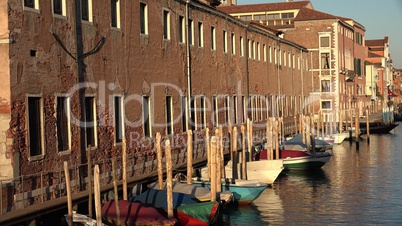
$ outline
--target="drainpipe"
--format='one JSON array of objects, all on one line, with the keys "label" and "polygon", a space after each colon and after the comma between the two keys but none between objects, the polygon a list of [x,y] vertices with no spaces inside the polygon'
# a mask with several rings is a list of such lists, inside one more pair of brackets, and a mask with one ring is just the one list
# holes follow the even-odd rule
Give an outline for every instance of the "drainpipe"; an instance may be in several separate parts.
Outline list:
[{"label": "drainpipe", "polygon": [[185,33],[186,37],[186,57],[187,77],[187,110],[185,114],[187,115],[186,120],[187,118],[187,129],[191,129],[192,127],[191,122],[193,122],[194,121],[190,120],[191,116],[191,62],[190,55],[189,30],[189,5],[191,1],[192,0],[186,0],[186,6],[185,25],[186,29]]},{"label": "drainpipe", "polygon": [[[79,169],[79,173],[80,181],[79,179],[80,187],[80,191],[84,190],[85,185],[84,178],[87,173],[84,165],[87,161],[86,154],[86,126],[84,123],[86,120],[85,97],[85,89],[83,86],[79,91],[79,99],[80,117],[79,115],[80,121],[80,140],[79,162],[80,166]],[[83,53],[83,46],[81,14],[81,0],[75,0],[75,24],[76,46],[76,55],[78,79],[78,84],[82,85],[85,84],[85,71],[84,58],[82,57]]]}]

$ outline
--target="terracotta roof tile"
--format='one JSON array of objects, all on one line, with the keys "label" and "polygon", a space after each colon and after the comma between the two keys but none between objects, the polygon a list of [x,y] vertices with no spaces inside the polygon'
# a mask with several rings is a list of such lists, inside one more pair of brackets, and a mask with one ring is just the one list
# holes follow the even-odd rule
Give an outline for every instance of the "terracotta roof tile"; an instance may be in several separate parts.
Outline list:
[{"label": "terracotta roof tile", "polygon": [[325,13],[311,9],[306,8],[302,8],[299,12],[294,20],[295,21],[304,21],[313,20],[332,19],[343,19],[340,17]]},{"label": "terracotta roof tile", "polygon": [[294,9],[299,9],[307,7],[312,8],[313,8],[312,4],[308,1],[297,1],[293,2],[285,2],[273,3],[253,4],[243,5],[225,6],[221,6],[217,7],[217,9],[228,14],[240,13],[245,12],[252,12],[273,11],[285,10]]},{"label": "terracotta roof tile", "polygon": [[365,45],[368,46],[384,46],[385,44],[385,40],[383,39],[378,39],[374,40],[365,40]]}]

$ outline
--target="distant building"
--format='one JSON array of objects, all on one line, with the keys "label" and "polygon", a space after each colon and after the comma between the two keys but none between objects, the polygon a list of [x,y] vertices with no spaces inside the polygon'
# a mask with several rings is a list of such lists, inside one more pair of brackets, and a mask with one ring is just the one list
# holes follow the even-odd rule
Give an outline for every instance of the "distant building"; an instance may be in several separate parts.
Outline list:
[{"label": "distant building", "polygon": [[231,6],[220,6],[218,9],[233,16],[245,21],[256,21],[283,32],[284,38],[300,44],[309,49],[309,56],[310,60],[309,73],[312,85],[310,101],[314,103],[313,113],[330,112],[358,108],[360,116],[364,112],[365,108],[370,105],[370,98],[366,97],[365,91],[366,79],[364,67],[365,56],[364,39],[365,28],[355,20],[332,15],[314,10],[310,1],[289,1],[285,2]]}]

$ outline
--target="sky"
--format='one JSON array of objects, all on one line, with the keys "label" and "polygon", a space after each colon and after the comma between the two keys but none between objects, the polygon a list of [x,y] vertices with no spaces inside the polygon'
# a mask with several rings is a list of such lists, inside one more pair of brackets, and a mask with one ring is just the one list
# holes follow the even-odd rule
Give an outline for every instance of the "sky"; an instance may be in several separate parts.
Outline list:
[{"label": "sky", "polygon": [[[398,69],[402,69],[402,0],[310,0],[315,10],[338,16],[352,19],[363,25],[366,29],[365,36],[365,40],[378,39],[382,39],[387,35],[389,38],[391,56],[394,68]],[[268,3],[277,2],[286,2],[286,0],[237,0],[237,5],[250,4]]]}]

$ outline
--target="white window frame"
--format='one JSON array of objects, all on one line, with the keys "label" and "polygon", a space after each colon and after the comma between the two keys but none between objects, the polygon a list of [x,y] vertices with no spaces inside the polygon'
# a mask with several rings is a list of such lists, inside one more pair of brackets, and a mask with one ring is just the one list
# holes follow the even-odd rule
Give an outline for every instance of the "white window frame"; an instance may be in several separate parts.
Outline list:
[{"label": "white window frame", "polygon": [[261,45],[260,47],[260,42],[257,42],[257,51],[256,49],[257,54],[257,58],[260,62],[261,58],[261,47],[260,49]]},{"label": "white window frame", "polygon": [[240,41],[239,39],[240,43],[240,56],[243,57],[244,57],[244,40],[242,36],[240,36]]},{"label": "white window frame", "polygon": [[205,47],[204,46],[204,27],[202,22],[198,22],[198,46],[201,48]]},{"label": "white window frame", "polygon": [[54,13],[54,1],[56,0],[52,0],[52,12],[54,17],[57,17],[66,18],[67,13],[66,6],[66,0],[60,0],[61,4],[62,10],[61,14]]},{"label": "white window frame", "polygon": [[[167,105],[165,110],[168,110],[169,108],[170,114],[170,118],[169,120],[168,115],[166,112],[166,135],[169,135],[174,133],[174,117],[173,98],[172,96],[166,96],[165,101]],[[168,128],[170,129],[172,133],[169,134],[168,132]],[[167,104],[167,98],[169,97],[169,101]],[[168,124],[169,122],[170,124],[170,125]]]},{"label": "white window frame", "polygon": [[186,32],[185,17],[180,15],[179,18],[179,28],[181,29],[181,33],[180,30],[178,31],[180,36],[179,37],[179,43],[183,43],[182,44],[186,43]]},{"label": "white window frame", "polygon": [[238,96],[234,95],[233,98],[233,116],[234,122],[233,122],[235,125],[238,124]]},{"label": "white window frame", "polygon": [[236,55],[236,38],[234,33],[232,33],[231,36],[231,40],[232,44],[231,42],[232,46],[232,55]]},{"label": "white window frame", "polygon": [[263,59],[265,63],[267,60],[267,51],[266,44],[263,44]]},{"label": "white window frame", "polygon": [[216,49],[216,28],[213,26],[211,26],[211,48],[214,52]]},{"label": "white window frame", "polygon": [[116,116],[115,110],[116,102],[115,104],[116,98],[116,97],[120,98],[120,118],[121,128],[122,141],[117,142],[117,136],[116,132],[114,134],[114,141],[115,145],[123,142],[123,140],[125,136],[125,121],[124,100],[124,96],[120,94],[121,95],[113,95],[113,103],[114,101],[113,110],[113,114],[114,118],[113,122],[114,128],[115,130],[116,131],[116,121],[115,114]]},{"label": "white window frame", "polygon": [[26,6],[25,7],[24,0],[22,0],[23,9],[25,10],[39,13],[40,8],[39,7],[39,0],[33,0],[34,2],[34,4],[33,8]]},{"label": "white window frame", "polygon": [[[93,98],[93,104],[92,102],[93,112],[93,126],[94,134],[93,132],[94,140],[94,146],[88,147],[87,143],[86,145],[86,150],[90,149],[91,150],[96,150],[98,146],[98,139],[97,126],[98,128],[97,121],[97,116],[96,101],[96,97],[93,95],[88,95],[84,97],[87,98]],[[86,123],[86,118],[85,120],[85,125]]]},{"label": "white window frame", "polygon": [[148,126],[149,136],[146,136],[145,131],[145,123],[144,118],[145,120],[145,114],[142,108],[142,121],[143,121],[142,126],[144,133],[143,131],[143,136],[146,137],[152,138],[152,123],[151,104],[152,98],[149,96],[143,96],[142,101],[142,107],[143,109],[145,107],[143,106],[145,97],[147,97],[148,101],[147,105],[148,113]]},{"label": "white window frame", "polygon": [[[171,26],[170,10],[164,9],[162,10],[163,16],[162,14],[163,18],[163,23],[164,29],[166,29],[166,37],[165,36],[165,30],[162,32],[164,32],[164,40],[170,40],[171,38],[171,32],[170,34]],[[165,21],[166,23],[166,28],[165,27]],[[166,16],[165,18],[165,14],[166,12]]]},{"label": "white window frame", "polygon": [[228,52],[228,47],[227,43],[228,45],[227,41],[228,43],[227,39],[228,39],[227,35],[227,31],[225,30],[223,30],[223,52],[226,53]]},{"label": "white window frame", "polygon": [[[82,22],[92,23],[93,21],[93,17],[92,4],[92,0],[85,0],[88,1],[88,20],[82,20]],[[81,5],[82,7],[82,4]]]},{"label": "white window frame", "polygon": [[[194,21],[191,19],[189,19],[189,25],[188,23],[189,27],[190,30],[188,34],[189,36],[189,44],[192,46],[194,46]],[[191,40],[190,38],[191,36]]]},{"label": "white window frame", "polygon": [[[44,102],[42,95],[38,95],[28,94],[26,97],[26,127],[28,132],[27,132],[29,155],[28,160],[31,161],[40,160],[44,158],[45,152],[45,136],[44,115],[44,105],[43,100]],[[30,135],[29,130],[30,132],[29,125],[30,124],[29,117],[29,98],[40,98],[39,102],[40,106],[39,112],[40,116],[39,118],[40,122],[40,128],[41,138],[40,142],[41,148],[41,154],[31,156],[30,143]]]},{"label": "white window frame", "polygon": [[[66,111],[67,120],[67,124],[68,142],[68,149],[59,151],[58,153],[62,155],[63,154],[67,154],[71,153],[71,99],[68,94],[57,94],[55,98],[55,110],[56,114],[57,114],[58,111],[57,110],[58,104],[57,99],[60,97],[66,98],[66,107],[67,113]],[[58,116],[59,115],[57,115],[56,116],[56,120]],[[57,122],[56,124],[56,129],[57,127]]]},{"label": "white window frame", "polygon": [[116,26],[112,26],[110,27],[120,29],[121,27],[120,16],[121,18],[120,11],[120,1],[122,0],[116,0]]},{"label": "white window frame", "polygon": [[[140,23],[140,31],[141,35],[147,35],[149,34],[148,27],[148,4],[143,2],[140,2],[140,11],[142,10],[141,7],[143,5],[144,5],[144,9],[143,13],[144,19],[143,17],[144,23],[144,32],[141,31],[141,26],[142,26]],[[140,13],[140,18],[141,16],[141,11]],[[141,17],[140,20],[141,22]]]}]

